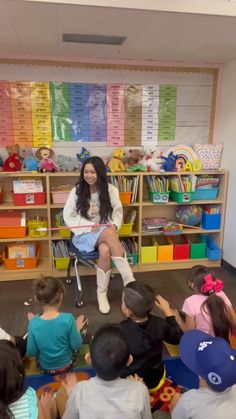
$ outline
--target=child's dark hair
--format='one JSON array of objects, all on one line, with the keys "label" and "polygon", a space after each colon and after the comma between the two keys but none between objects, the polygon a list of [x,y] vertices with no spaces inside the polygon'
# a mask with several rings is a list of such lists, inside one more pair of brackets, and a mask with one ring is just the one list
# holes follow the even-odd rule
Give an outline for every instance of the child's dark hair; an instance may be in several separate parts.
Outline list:
[{"label": "child's dark hair", "polygon": [[59,303],[61,299],[61,296],[63,296],[65,292],[65,290],[64,286],[60,280],[56,278],[49,277],[46,277],[35,280],[33,283],[33,286],[35,295],[37,302],[43,305],[46,305],[53,306]]},{"label": "child's dark hair", "polygon": [[154,306],[155,302],[155,294],[153,289],[149,285],[136,281],[128,283],[124,289],[123,294],[123,299],[125,304],[127,308],[131,310],[135,317],[142,318],[146,316],[150,313]]},{"label": "child's dark hair", "polygon": [[220,337],[224,339],[229,342],[230,337],[232,329],[229,317],[228,308],[223,299],[219,296],[212,290],[205,292],[201,289],[205,282],[204,278],[208,275],[212,276],[213,281],[215,281],[216,277],[212,270],[202,265],[195,265],[190,271],[188,277],[188,282],[193,283],[198,292],[209,297],[204,301],[201,307],[202,311],[210,315],[212,322],[214,332],[215,336]]},{"label": "child's dark hair", "polygon": [[92,365],[98,377],[106,381],[110,381],[120,377],[128,361],[130,352],[129,347],[124,334],[120,326],[115,324],[107,324],[98,329],[90,345],[90,349],[91,359]]},{"label": "child's dark hair", "polygon": [[104,163],[100,157],[96,156],[93,156],[87,159],[86,159],[81,168],[79,181],[76,185],[76,193],[78,197],[76,205],[78,213],[79,213],[85,218],[89,220],[88,212],[90,205],[90,188],[88,184],[84,179],[84,172],[86,164],[91,164],[93,165],[97,175],[97,185],[99,194],[101,223],[107,222],[112,213],[112,208],[108,188],[108,184],[107,175]]},{"label": "child's dark hair", "polygon": [[0,419],[13,419],[14,417],[9,408],[10,404],[16,401],[23,395],[25,391],[24,386],[24,380],[25,374],[23,365],[20,356],[19,352],[15,346],[9,341],[1,340],[0,343],[0,404]]}]

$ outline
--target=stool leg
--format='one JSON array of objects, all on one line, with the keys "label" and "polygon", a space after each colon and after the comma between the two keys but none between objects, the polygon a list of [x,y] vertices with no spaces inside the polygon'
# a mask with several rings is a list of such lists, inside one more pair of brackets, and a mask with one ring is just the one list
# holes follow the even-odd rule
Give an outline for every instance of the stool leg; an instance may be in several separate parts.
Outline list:
[{"label": "stool leg", "polygon": [[111,271],[112,270],[105,272],[97,266],[97,298],[99,307],[99,311],[103,314],[108,314],[110,310],[110,305],[107,298],[107,292],[110,279]]},{"label": "stool leg", "polygon": [[75,258],[75,262],[74,265],[76,277],[77,284],[79,296],[79,300],[76,302],[76,306],[79,308],[83,306],[82,295],[82,288],[80,276],[78,266],[79,261],[78,258]]}]

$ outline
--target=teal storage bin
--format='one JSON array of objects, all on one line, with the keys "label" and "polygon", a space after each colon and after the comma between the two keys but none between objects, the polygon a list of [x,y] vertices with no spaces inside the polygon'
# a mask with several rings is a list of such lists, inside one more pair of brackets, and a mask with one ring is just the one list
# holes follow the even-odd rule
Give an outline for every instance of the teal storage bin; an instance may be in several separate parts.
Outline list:
[{"label": "teal storage bin", "polygon": [[164,193],[159,192],[149,191],[151,190],[148,191],[149,200],[154,203],[167,203],[169,200],[169,193],[171,192],[162,192]]},{"label": "teal storage bin", "polygon": [[170,199],[173,201],[183,204],[192,202],[193,196],[193,192],[179,192],[171,191],[170,195]]},{"label": "teal storage bin", "polygon": [[202,228],[208,230],[220,229],[221,223],[221,214],[210,214],[204,211],[203,210],[202,221]]},{"label": "teal storage bin", "polygon": [[196,189],[193,193],[193,200],[212,200],[218,198],[219,188],[213,188],[211,189]]}]

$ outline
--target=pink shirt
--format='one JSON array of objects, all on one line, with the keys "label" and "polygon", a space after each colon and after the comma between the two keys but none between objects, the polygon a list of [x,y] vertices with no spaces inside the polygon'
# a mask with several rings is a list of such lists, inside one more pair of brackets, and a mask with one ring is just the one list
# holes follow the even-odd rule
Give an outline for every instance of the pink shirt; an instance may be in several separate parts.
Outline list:
[{"label": "pink shirt", "polygon": [[[186,299],[183,304],[182,311],[186,314],[195,319],[196,327],[198,329],[213,336],[214,336],[214,333],[212,324],[210,316],[201,308],[201,306],[208,297],[200,294],[194,294]],[[223,291],[218,292],[216,295],[222,298],[227,306],[231,308],[232,306],[231,302]]]}]

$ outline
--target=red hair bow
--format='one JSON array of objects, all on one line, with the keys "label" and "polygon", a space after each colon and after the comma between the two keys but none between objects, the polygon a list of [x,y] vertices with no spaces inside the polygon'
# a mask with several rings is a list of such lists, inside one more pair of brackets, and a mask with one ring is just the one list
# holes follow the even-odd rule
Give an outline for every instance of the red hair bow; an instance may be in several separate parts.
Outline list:
[{"label": "red hair bow", "polygon": [[214,292],[218,293],[219,292],[223,289],[224,284],[223,283],[220,279],[216,279],[214,282],[211,274],[209,274],[204,277],[204,283],[201,287],[201,291],[205,293]]}]

